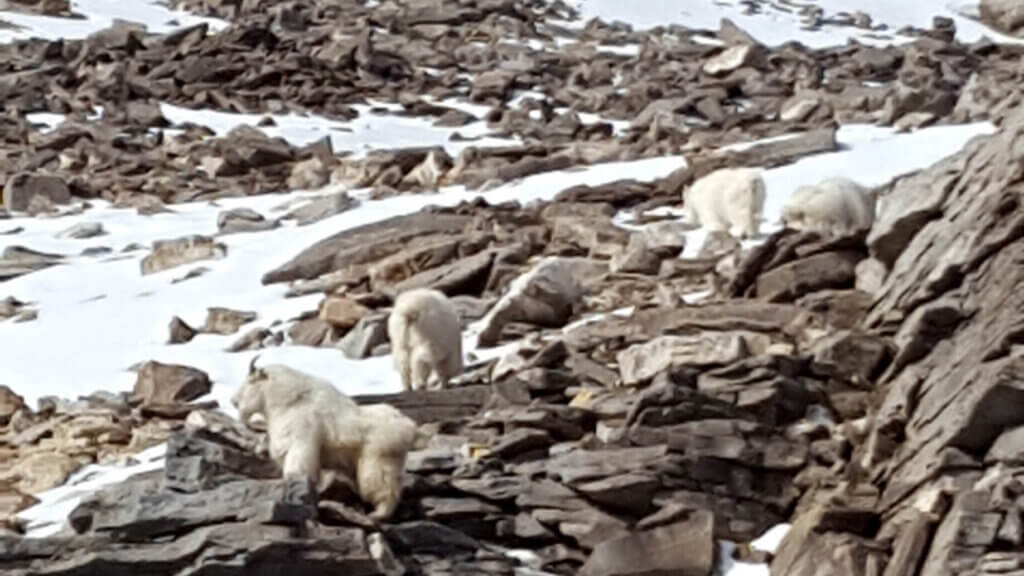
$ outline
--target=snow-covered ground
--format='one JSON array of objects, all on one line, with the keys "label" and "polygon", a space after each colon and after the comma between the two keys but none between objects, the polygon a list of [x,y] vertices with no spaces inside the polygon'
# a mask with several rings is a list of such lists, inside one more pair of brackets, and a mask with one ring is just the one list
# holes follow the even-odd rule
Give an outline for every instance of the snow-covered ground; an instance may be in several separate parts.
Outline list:
[{"label": "snow-covered ground", "polygon": [[[790,11],[781,10],[769,3],[761,4],[763,12],[759,14],[745,14],[740,0],[640,0],[636,2],[623,2],[619,0],[578,0],[572,4],[580,11],[581,21],[567,25],[579,29],[589,19],[597,17],[609,22],[617,20],[628,23],[641,30],[671,24],[678,24],[697,29],[718,30],[721,18],[728,18],[763,43],[774,46],[791,41],[798,41],[810,47],[826,47],[845,43],[848,37],[865,44],[880,45],[907,42],[913,38],[896,34],[901,27],[910,26],[931,29],[933,16],[945,16],[953,19],[957,28],[957,38],[964,42],[973,42],[985,36],[995,42],[1020,43],[1024,41],[999,33],[979,22],[977,18],[978,0],[805,0],[777,3]],[[824,10],[823,19],[828,20],[842,13],[853,14],[859,11],[871,16],[873,25],[886,24],[885,30],[870,30],[844,26],[825,25],[815,30],[806,28],[799,9],[805,6],[816,6]]]},{"label": "snow-covered ground", "polygon": [[[39,315],[35,322],[0,322],[0,381],[25,396],[30,405],[43,395],[74,397],[94,390],[131,390],[135,377],[127,367],[148,359],[190,365],[208,372],[215,384],[211,396],[230,412],[227,399],[242,379],[253,352],[227,353],[222,350],[239,336],[201,335],[186,344],[166,345],[168,323],[175,314],[194,326],[202,323],[208,306],[225,306],[259,313],[252,326],[266,326],[316,307],[320,295],[286,299],[284,285],[262,286],[260,277],[314,242],[348,228],[415,211],[428,204],[451,205],[474,196],[457,186],[426,195],[411,195],[364,203],[355,209],[308,226],[287,225],[272,231],[224,236],[228,256],[146,276],[140,275],[139,262],[146,251],[119,253],[125,245],[195,234],[213,234],[219,211],[246,206],[272,218],[284,203],[314,194],[308,191],[171,206],[173,212],[146,216],[98,202],[85,213],[56,218],[15,218],[3,221],[0,231],[23,227],[22,233],[0,236],[0,249],[14,245],[67,255],[66,263],[1,284],[0,297],[12,296],[31,303]],[[960,149],[970,138],[995,130],[990,124],[931,127],[904,135],[874,126],[843,126],[838,136],[845,149],[767,171],[766,231],[772,230],[788,194],[798,186],[841,174],[873,186],[930,164]],[[793,39],[812,45],[842,44],[850,37],[881,43],[855,28],[827,26],[818,31],[801,30],[798,17],[780,12],[745,17],[736,3],[714,3],[709,0],[645,0],[629,3],[607,0],[584,0],[583,19],[596,16],[627,21],[641,28],[670,23],[717,30],[720,17],[728,17],[770,45]],[[426,120],[372,114],[365,108],[354,122],[330,122],[317,117],[281,116],[266,132],[302,145],[329,134],[336,149],[363,152],[368,149],[440,143],[456,154],[462,144],[448,140],[452,130],[433,126]],[[81,38],[110,24],[115,17],[137,21],[160,33],[207,20],[216,31],[226,24],[183,14],[143,1],[84,0],[72,2],[73,10],[88,16],[82,21],[0,12],[0,19],[23,28],[0,31],[0,42],[26,37]],[[400,389],[389,357],[352,361],[336,350],[285,345],[260,351],[264,362],[286,362],[332,381],[348,393],[391,392]],[[547,199],[570,185],[604,183],[628,175],[643,181],[658,178],[683,165],[682,157],[668,157],[536,175],[486,192],[487,201]],[[78,471],[64,486],[39,495],[40,504],[22,513],[36,537],[52,533],[83,494],[134,474],[162,467],[162,446],[137,455],[138,463],[131,467],[94,465]],[[949,15],[956,20],[962,41],[986,35],[998,41],[1010,40],[959,14],[965,3],[882,0],[820,0],[826,14],[860,10],[889,25],[888,35],[903,25],[929,26],[933,15]],[[172,122],[194,121],[222,133],[241,123],[255,125],[262,117],[190,110],[164,104],[163,112]],[[87,240],[60,238],[57,233],[83,222],[100,222],[108,234]],[[768,575],[767,567],[730,561],[726,544],[722,545],[727,576]],[[786,527],[771,530],[755,547],[773,551]],[[109,245],[113,254],[80,257],[83,248]],[[487,128],[480,123],[458,129],[465,136],[484,136]],[[198,265],[210,271],[186,281],[171,283]],[[700,246],[699,230],[687,241],[688,255]],[[508,141],[484,137],[473,145],[500,145]],[[60,118],[42,114],[36,119],[53,124]],[[472,329],[466,333],[467,352],[475,340]],[[478,113],[468,103],[443,102]],[[505,349],[485,352],[491,357]]]},{"label": "snow-covered ground", "polygon": [[[518,140],[491,137],[487,136],[489,129],[483,120],[457,128],[433,127],[431,119],[403,117],[385,113],[373,113],[371,107],[389,108],[393,112],[401,106],[372,102],[371,105],[356,105],[351,107],[360,113],[359,117],[350,122],[333,121],[314,115],[301,116],[296,114],[271,115],[276,125],[261,128],[268,136],[284,138],[296,146],[303,146],[329,136],[334,149],[351,151],[354,159],[373,149],[424,146],[442,146],[454,157],[467,147],[507,146],[521,144]],[[217,111],[198,111],[162,103],[161,110],[166,119],[175,125],[187,122],[205,125],[215,132],[217,136],[222,136],[236,126],[243,124],[256,127],[266,115],[229,113]],[[463,139],[450,140],[457,131]]]},{"label": "snow-covered ground", "polygon": [[207,23],[212,31],[218,31],[227,27],[227,23],[219,19],[200,17],[178,10],[171,10],[157,3],[146,0],[136,0],[128,2],[117,0],[75,0],[71,2],[72,12],[82,15],[85,19],[77,19],[41,16],[0,10],[0,21],[15,25],[15,29],[0,28],[0,41],[5,43],[21,39],[35,38],[56,39],[80,39],[109,26],[118,19],[146,25],[149,31],[155,33],[168,33],[181,28]]}]

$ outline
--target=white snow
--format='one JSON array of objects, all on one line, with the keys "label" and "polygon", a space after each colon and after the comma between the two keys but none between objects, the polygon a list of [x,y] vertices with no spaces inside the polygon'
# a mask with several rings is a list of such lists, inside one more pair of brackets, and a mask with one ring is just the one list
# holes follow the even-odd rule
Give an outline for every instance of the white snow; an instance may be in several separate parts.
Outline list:
[{"label": "white snow", "polygon": [[0,28],[0,43],[32,38],[57,39],[82,39],[99,30],[109,27],[116,18],[145,25],[150,33],[166,33],[205,22],[214,33],[227,28],[227,23],[219,19],[200,17],[178,10],[171,10],[155,2],[144,0],[135,0],[128,2],[113,0],[74,0],[71,4],[73,12],[83,15],[85,19],[50,17],[6,11],[0,11],[0,20],[15,25],[17,29]]},{"label": "white snow", "polygon": [[[518,140],[485,136],[489,129],[484,121],[475,122],[458,128],[435,127],[429,119],[373,113],[370,109],[379,104],[353,106],[360,116],[349,122],[335,121],[316,115],[281,114],[269,115],[232,113],[207,110],[193,110],[164,103],[160,106],[164,116],[174,125],[189,122],[207,126],[218,136],[223,136],[233,128],[243,124],[259,128],[270,137],[282,137],[297,146],[303,146],[329,136],[335,152],[350,151],[352,158],[359,158],[372,149],[429,146],[443,146],[450,155],[455,156],[468,146],[480,147],[518,145]],[[273,126],[257,126],[267,115],[275,121]],[[468,140],[450,140],[455,131]]]},{"label": "white snow", "polygon": [[760,537],[750,543],[752,549],[774,554],[791,528],[789,523],[777,525],[771,528]]},{"label": "white snow", "polygon": [[[778,10],[769,3],[759,4],[765,11],[760,14],[744,14],[743,5],[737,0],[638,0],[634,3],[617,0],[578,0],[575,4],[581,15],[581,21],[562,24],[579,29],[591,18],[598,17],[609,22],[616,20],[630,24],[637,29],[647,29],[676,23],[695,29],[718,30],[721,18],[728,18],[763,43],[774,46],[790,41],[798,41],[810,47],[825,47],[845,44],[850,37],[864,44],[881,45],[912,41],[911,37],[897,35],[896,31],[905,26],[930,29],[934,15],[953,18],[957,28],[957,38],[965,42],[973,42],[985,36],[996,42],[1020,44],[1024,41],[997,32],[975,20],[978,0],[818,0],[814,2],[784,2],[793,12]],[[887,24],[887,30],[868,30],[847,26],[824,25],[818,30],[806,30],[798,9],[803,6],[817,6],[824,10],[824,19],[842,12],[852,14],[858,11],[871,15],[874,25]]]},{"label": "white snow", "polygon": [[[259,319],[250,326],[268,326],[273,320],[287,320],[316,307],[319,294],[285,300],[286,285],[262,286],[261,274],[285,262],[310,244],[345,229],[417,210],[429,204],[452,205],[475,196],[456,186],[434,194],[412,195],[367,202],[360,207],[305,227],[289,225],[268,232],[226,235],[220,239],[228,246],[227,257],[142,276],[138,265],[146,250],[100,258],[73,256],[87,246],[108,245],[117,250],[134,241],[148,245],[152,240],[216,232],[216,213],[242,204],[267,215],[271,208],[301,193],[223,200],[214,207],[202,202],[172,206],[175,213],[141,216],[131,210],[110,208],[102,203],[80,215],[51,219],[11,218],[4,227],[24,227],[23,233],[0,237],[0,248],[12,245],[69,255],[67,263],[6,282],[3,293],[30,302],[40,312],[37,320],[26,323],[0,322],[0,341],[5,342],[5,362],[0,365],[0,380],[23,394],[31,405],[40,395],[76,396],[84,390],[130,390],[135,376],[125,368],[147,359],[186,364],[207,371],[215,382],[213,397],[223,403],[238,382],[252,353],[224,354],[223,349],[240,336],[200,335],[187,344],[165,345],[168,321],[176,314],[193,326],[202,324],[207,306],[222,306],[259,312]],[[287,346],[261,351],[267,361],[287,361],[339,383],[348,393],[396,391],[400,388],[387,356],[358,362],[346,359],[338,350]],[[673,157],[593,166],[581,171],[539,174],[486,192],[488,202],[543,200],[574,184],[599,184],[618,179],[624,171],[644,180],[667,174],[680,165],[680,158]],[[58,232],[80,222],[101,222],[109,234],[84,241],[54,237]],[[206,274],[174,284],[170,283],[198,265],[211,269]],[[46,360],[54,355],[74,361],[53,363]]]}]

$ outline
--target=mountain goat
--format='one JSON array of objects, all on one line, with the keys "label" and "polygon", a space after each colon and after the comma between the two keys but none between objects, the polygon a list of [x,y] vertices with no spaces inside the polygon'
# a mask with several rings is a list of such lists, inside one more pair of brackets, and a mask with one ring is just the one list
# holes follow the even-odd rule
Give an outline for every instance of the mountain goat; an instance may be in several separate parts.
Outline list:
[{"label": "mountain goat", "polygon": [[438,290],[419,288],[401,293],[396,299],[387,324],[395,366],[399,372],[404,390],[426,389],[430,373],[435,374],[438,386],[444,389],[450,379],[461,374],[463,367],[461,325],[457,310],[448,298]]},{"label": "mountain goat", "polygon": [[710,173],[697,180],[683,192],[685,220],[692,225],[700,225],[708,232],[724,232],[731,233],[737,227],[741,238],[751,238],[758,236],[766,194],[765,184],[759,168],[723,168]]},{"label": "mountain goat", "polygon": [[781,222],[785,227],[802,231],[811,231],[840,236],[870,229],[873,224],[875,215],[875,191],[846,178],[836,177],[826,179],[815,185],[798,187],[791,195],[782,211]]},{"label": "mountain goat", "polygon": [[417,424],[388,404],[360,406],[328,382],[278,363],[256,369],[254,357],[245,384],[230,398],[245,425],[254,414],[261,414],[266,423],[271,458],[280,465],[284,476],[306,476],[318,483],[321,470],[327,469],[342,472],[353,478],[359,496],[374,509],[369,516],[379,520],[390,518],[401,499],[402,479],[407,454],[418,438]]}]

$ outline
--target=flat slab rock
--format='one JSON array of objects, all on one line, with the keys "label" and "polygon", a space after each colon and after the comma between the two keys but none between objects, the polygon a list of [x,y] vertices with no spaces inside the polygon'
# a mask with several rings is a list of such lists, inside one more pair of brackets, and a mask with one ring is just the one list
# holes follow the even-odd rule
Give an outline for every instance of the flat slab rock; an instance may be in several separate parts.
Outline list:
[{"label": "flat slab rock", "polygon": [[310,280],[330,272],[343,269],[347,266],[375,261],[395,253],[407,247],[415,237],[437,234],[459,234],[470,220],[470,216],[418,212],[410,215],[399,216],[346,230],[322,240],[303,250],[288,262],[264,274],[262,281],[264,285],[299,280]]},{"label": "flat slab rock", "polygon": [[[7,576],[71,576],[85,574],[119,575],[124,574],[157,574],[171,576],[185,576],[201,573],[244,576],[255,574],[288,574],[311,576],[332,573],[360,576],[370,576],[384,573],[377,559],[371,554],[363,531],[356,528],[332,528],[321,533],[296,538],[291,527],[237,522],[199,527],[178,539],[140,544],[118,543],[97,535],[34,539],[0,535],[0,571]],[[254,573],[251,565],[260,568]]]},{"label": "flat slab rock", "polygon": [[714,539],[714,514],[704,511],[697,511],[687,520],[647,531],[635,533],[603,542],[596,547],[580,571],[580,576],[644,576],[657,575],[690,576],[711,576],[714,567],[716,546]]}]

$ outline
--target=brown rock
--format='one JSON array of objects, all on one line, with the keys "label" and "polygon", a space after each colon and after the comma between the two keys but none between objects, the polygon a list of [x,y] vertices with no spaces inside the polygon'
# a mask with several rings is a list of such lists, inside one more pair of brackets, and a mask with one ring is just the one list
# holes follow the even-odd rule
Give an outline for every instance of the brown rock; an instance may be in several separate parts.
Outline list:
[{"label": "brown rock", "polygon": [[609,258],[616,254],[626,245],[630,236],[627,231],[617,226],[608,218],[561,217],[555,219],[551,235],[551,243],[574,246],[586,252],[589,257],[596,258]]},{"label": "brown rock", "polygon": [[31,495],[25,494],[14,488],[8,485],[0,484],[0,519],[5,518],[9,518],[21,511],[38,503],[40,501]]},{"label": "brown rock", "polygon": [[370,265],[368,269],[369,278],[374,289],[382,290],[420,272],[445,264],[456,257],[462,240],[456,236],[443,235],[435,237],[426,238],[419,242],[414,243]]},{"label": "brown rock", "polygon": [[603,542],[596,546],[580,572],[581,576],[671,575],[686,576],[711,576],[715,564],[714,515],[705,511],[698,511],[685,521],[643,532],[639,532]]},{"label": "brown rock", "polygon": [[10,474],[17,479],[17,489],[23,494],[37,494],[56,487],[62,485],[72,473],[82,466],[82,462],[67,455],[56,452],[36,452],[18,460],[10,470]]},{"label": "brown rock", "polygon": [[320,318],[324,320],[339,330],[346,331],[352,328],[365,316],[370,313],[370,309],[346,297],[334,296],[329,296],[322,301],[320,308]]},{"label": "brown rock", "polygon": [[287,332],[290,339],[293,344],[298,345],[316,347],[332,343],[335,337],[335,333],[332,325],[322,318],[311,318],[297,321],[288,328]]},{"label": "brown rock", "polygon": [[377,261],[408,246],[415,238],[433,234],[460,234],[470,218],[466,216],[443,214],[417,213],[410,215],[396,217],[346,230],[320,241],[304,250],[290,261],[263,276],[262,283],[269,284],[304,279],[312,279],[327,273],[356,265]]},{"label": "brown rock", "polygon": [[811,368],[812,372],[820,376],[835,378],[862,385],[870,385],[875,374],[883,367],[883,363],[890,357],[890,347],[887,342],[875,336],[858,332],[840,331],[827,335],[813,345]]},{"label": "brown rock", "polygon": [[716,76],[726,75],[742,67],[755,64],[758,58],[764,54],[761,46],[746,44],[738,44],[727,48],[707,61],[702,68],[705,74]]},{"label": "brown rock", "polygon": [[655,252],[649,248],[644,237],[639,234],[632,234],[628,243],[619,253],[614,256],[609,264],[610,271],[617,273],[657,274],[660,268],[661,260]]},{"label": "brown rock", "polygon": [[386,291],[396,294],[416,288],[429,288],[439,290],[450,296],[463,295],[467,294],[478,295],[482,293],[490,276],[494,260],[505,251],[501,249],[493,250],[488,249],[477,253],[465,258],[458,259],[450,263],[420,271],[394,285],[391,289],[385,288]]},{"label": "brown rock", "polygon": [[1024,26],[1024,6],[1013,0],[981,0],[979,10],[982,21],[996,29],[1008,34],[1020,36]]},{"label": "brown rock", "polygon": [[387,313],[368,313],[360,318],[356,323],[334,347],[340,349],[348,358],[360,359],[369,357],[375,348],[389,342],[387,331]]},{"label": "brown rock", "polygon": [[308,159],[298,162],[293,165],[292,169],[287,181],[288,188],[292,190],[311,190],[319,188],[327,184],[330,176],[330,171],[322,160],[318,156],[314,156]]},{"label": "brown rock", "polygon": [[0,426],[7,426],[12,416],[17,412],[25,408],[24,398],[17,394],[7,386],[0,385]]},{"label": "brown rock", "polygon": [[756,284],[757,297],[776,302],[792,301],[808,293],[824,289],[844,289],[853,287],[855,280],[855,267],[862,255],[856,252],[825,252],[790,262],[761,274],[758,278]]},{"label": "brown rock", "polygon": [[200,370],[186,366],[171,364],[166,364],[155,361],[148,361],[138,369],[137,378],[133,392],[134,400],[143,404],[169,404],[190,402],[210,392],[212,384],[207,374]]},{"label": "brown rock", "polygon": [[60,177],[49,175],[21,172],[9,177],[6,181],[3,191],[3,204],[6,210],[13,212],[22,212],[28,210],[33,199],[39,197],[52,204],[67,204],[71,202],[71,194],[67,185]]},{"label": "brown rock", "polygon": [[234,334],[244,325],[257,320],[257,313],[252,311],[245,311],[237,310],[221,307],[211,307],[207,309],[207,316],[201,331],[208,333],[224,335]]},{"label": "brown rock", "polygon": [[635,385],[647,380],[664,371],[685,366],[699,366],[703,367],[728,364],[736,361],[750,354],[749,338],[757,339],[758,335],[750,334],[706,332],[698,335],[670,335],[660,336],[646,343],[634,345],[618,353],[616,357],[623,385]]},{"label": "brown rock", "polygon": [[283,343],[283,332],[272,332],[265,328],[259,327],[255,327],[246,332],[224,350],[228,352],[237,352],[249,350],[256,350],[268,346],[279,345]]},{"label": "brown rock", "polygon": [[660,488],[661,483],[654,475],[638,474],[625,474],[584,483],[574,486],[578,491],[590,499],[610,509],[641,517],[646,514],[650,509],[655,492]]},{"label": "brown rock", "polygon": [[618,209],[627,208],[639,203],[650,199],[654,194],[655,190],[652,184],[629,179],[610,182],[599,186],[579,185],[568,188],[558,193],[555,197],[555,202],[580,202],[607,203]]},{"label": "brown rock", "polygon": [[176,344],[185,343],[191,341],[198,332],[198,331],[191,327],[183,320],[175,315],[169,323],[169,344]]},{"label": "brown rock", "polygon": [[388,403],[397,408],[418,423],[446,421],[475,416],[490,399],[492,394],[491,387],[486,385],[473,385],[450,389],[426,391],[422,390],[393,394],[352,396],[358,404]]},{"label": "brown rock", "polygon": [[223,258],[226,254],[227,248],[224,244],[215,242],[212,238],[198,235],[192,235],[170,240],[159,240],[153,242],[151,253],[142,259],[140,266],[143,275],[151,274],[202,260]]}]

